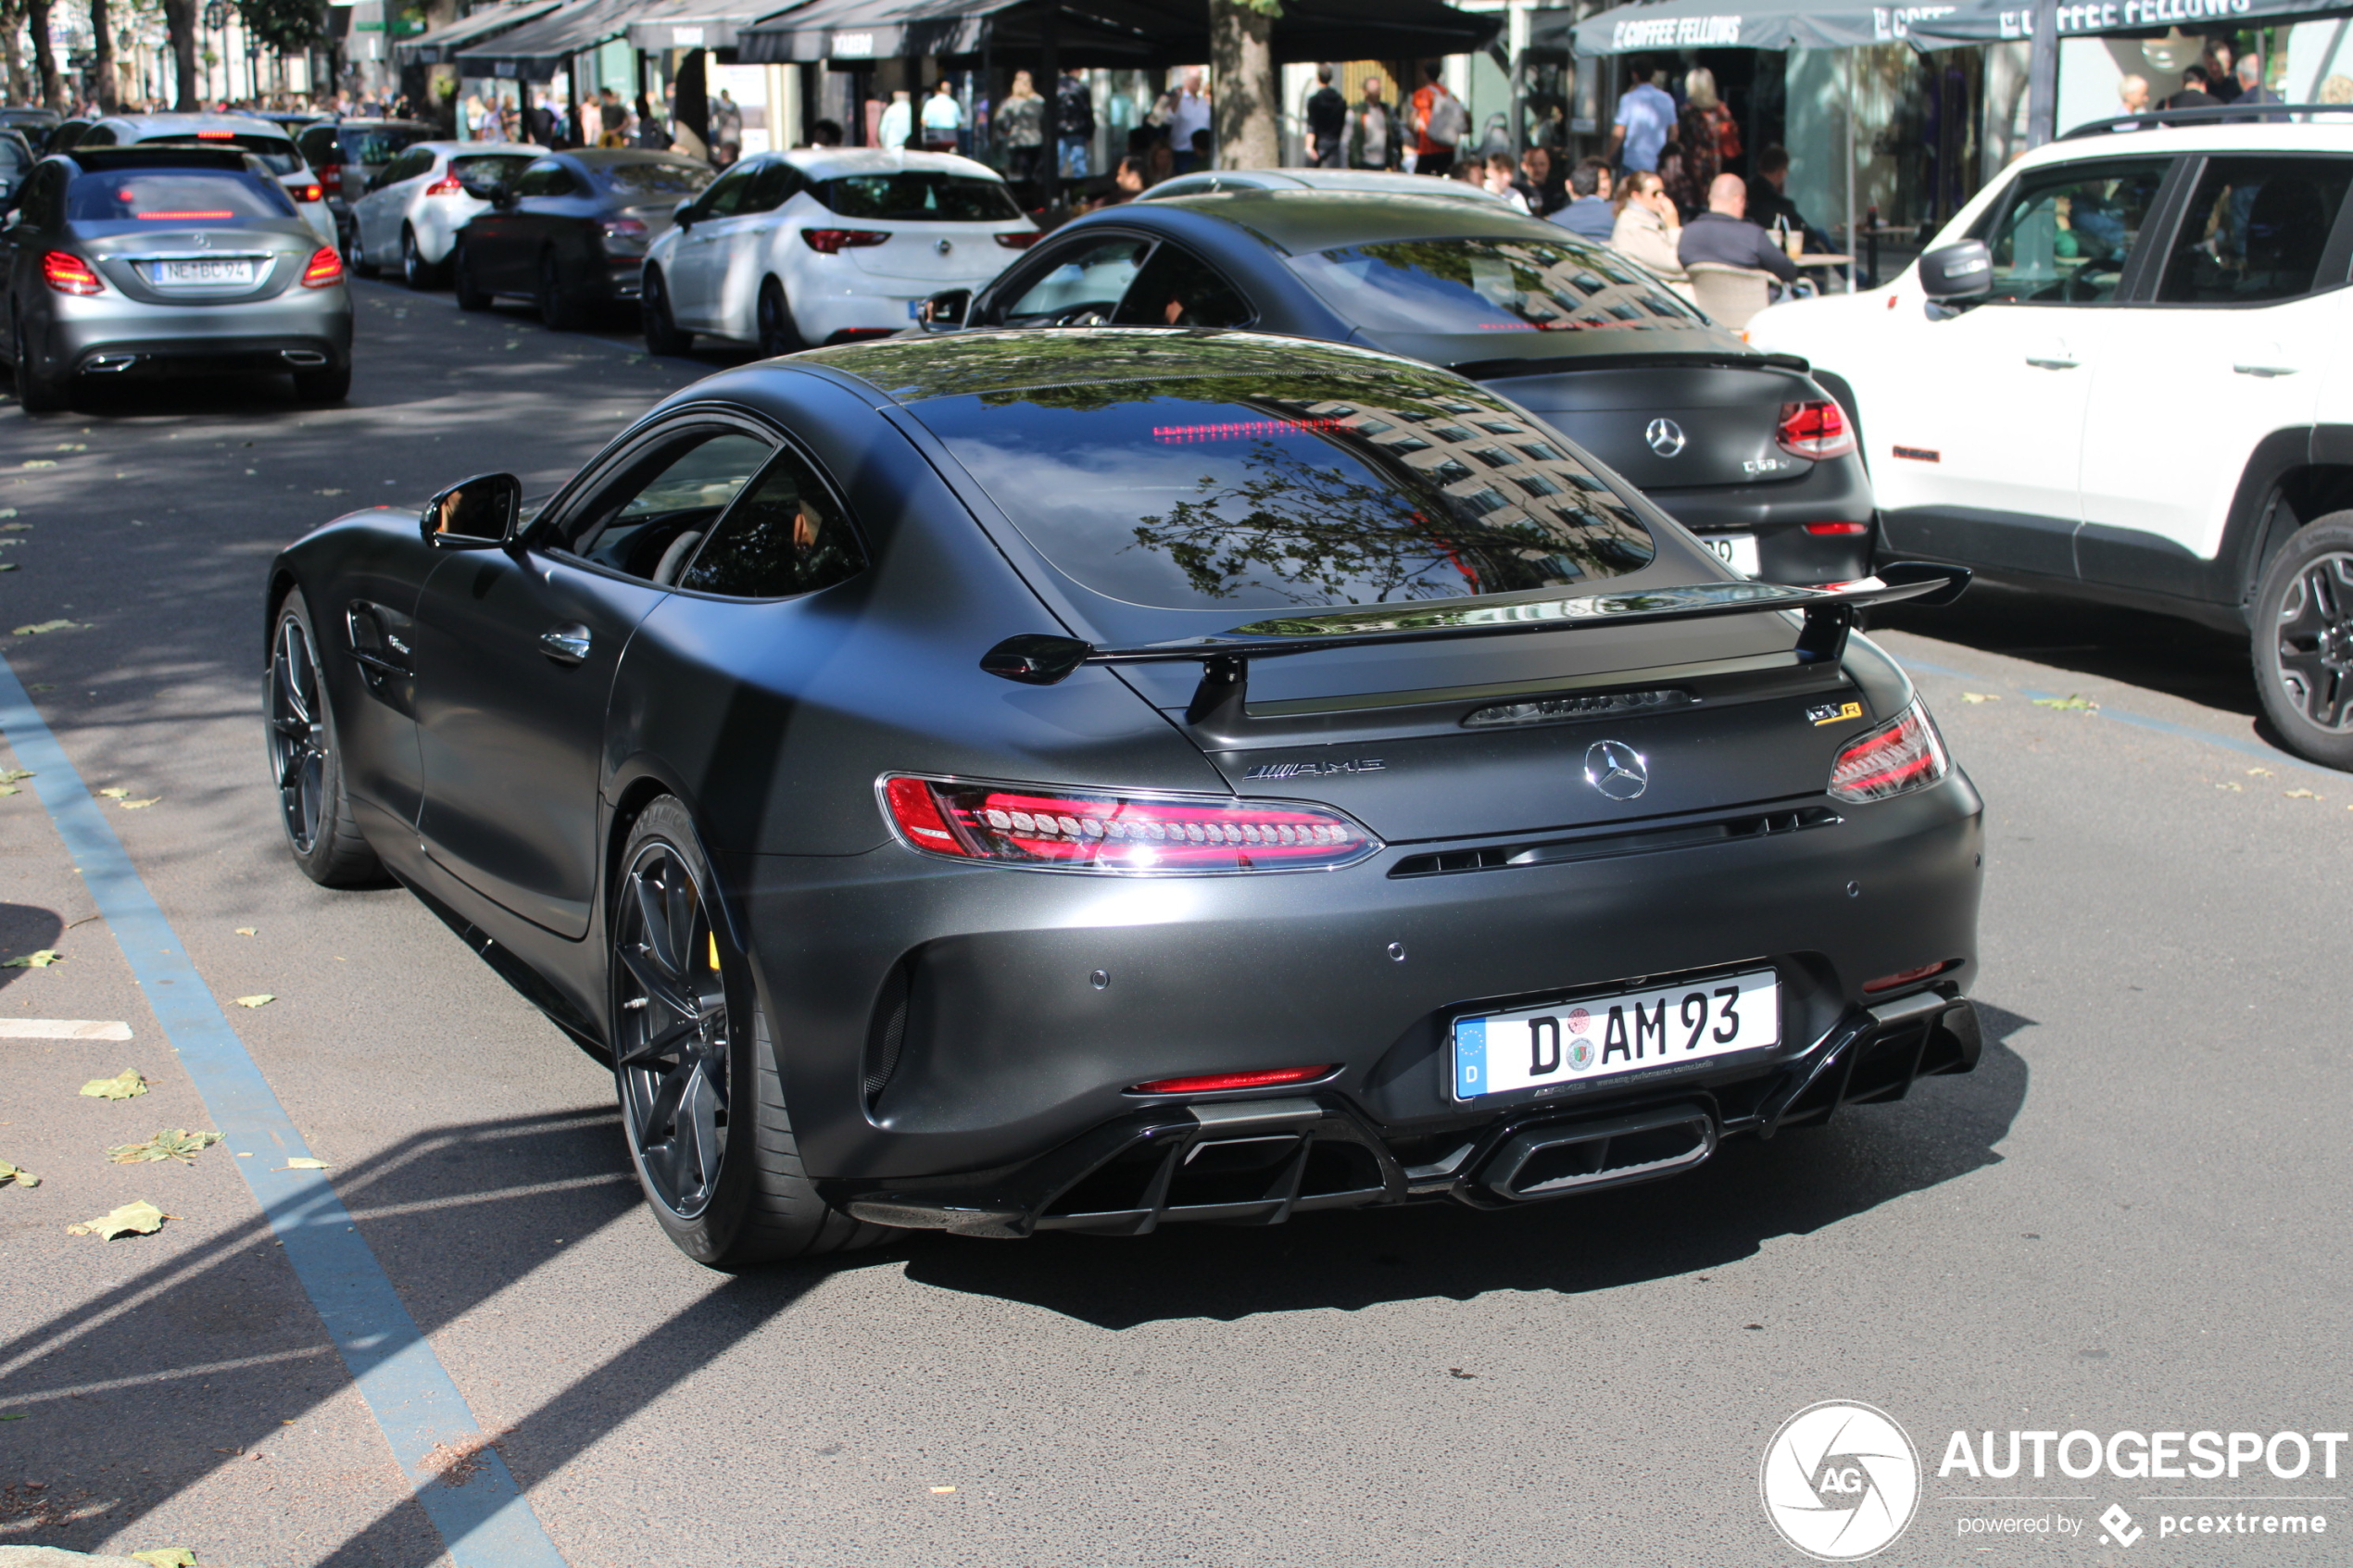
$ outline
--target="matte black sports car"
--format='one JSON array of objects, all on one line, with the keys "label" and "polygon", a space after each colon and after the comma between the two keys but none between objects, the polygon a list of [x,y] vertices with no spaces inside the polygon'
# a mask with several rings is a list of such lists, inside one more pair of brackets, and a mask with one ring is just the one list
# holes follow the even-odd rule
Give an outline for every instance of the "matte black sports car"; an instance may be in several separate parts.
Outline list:
[{"label": "matte black sports car", "polygon": [[1875,543],[1873,493],[1837,387],[1793,356],[1762,354],[1711,322],[1629,259],[1553,224],[1491,205],[1419,196],[1311,190],[1245,190],[1119,205],[1058,229],[977,295],[951,290],[931,302],[934,327],[1165,325],[1257,330],[1373,346],[1454,370],[1513,399],[1635,483],[1737,570],[1772,581],[1821,585],[1867,575]]},{"label": "matte black sports car", "polygon": [[584,149],[542,157],[527,165],[511,183],[481,184],[472,173],[460,177],[470,194],[493,204],[460,228],[451,253],[451,282],[458,304],[466,310],[485,310],[499,295],[529,296],[548,328],[569,332],[584,324],[593,307],[612,302],[637,300],[646,249],[672,225],[675,210],[717,178],[710,165],[682,156],[639,149]]},{"label": "matte black sports car", "polygon": [[1769,1134],[1972,1065],[1981,805],[1898,666],[1849,629],[1856,606],[1957,591],[1958,569],[1887,567],[1885,580],[1826,593],[1737,579],[1672,521],[1509,401],[1453,374],[1370,351],[1244,333],[986,333],[827,349],[720,373],[659,405],[527,518],[510,475],[469,478],[416,513],[356,512],[295,543],[270,573],[266,732],[294,856],[321,883],[398,876],[575,1037],[613,1062],[634,1161],[657,1220],[692,1257],[728,1267],[927,1227],[1005,1237],[1052,1228],[1135,1235],[1176,1219],[1274,1223],[1306,1210],[1441,1198],[1495,1208],[1687,1169],[1734,1133]]}]

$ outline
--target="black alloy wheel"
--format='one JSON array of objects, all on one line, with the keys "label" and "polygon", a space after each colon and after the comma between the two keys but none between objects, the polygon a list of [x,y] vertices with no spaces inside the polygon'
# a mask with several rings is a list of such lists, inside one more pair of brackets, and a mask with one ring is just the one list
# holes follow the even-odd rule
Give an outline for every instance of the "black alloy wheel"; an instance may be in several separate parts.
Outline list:
[{"label": "black alloy wheel", "polygon": [[773,276],[763,282],[757,303],[757,345],[759,354],[765,358],[799,352],[807,344],[799,332],[780,283]]},{"label": "black alloy wheel", "polygon": [[2251,632],[2259,693],[2268,717],[2294,752],[2333,767],[2353,769],[2353,510],[2321,517],[2291,536],[2268,566],[2252,607]]},{"label": "black alloy wheel", "polygon": [[440,268],[424,260],[418,247],[413,228],[404,222],[400,242],[400,269],[403,281],[411,290],[422,291],[431,288],[438,282]]},{"label": "black alloy wheel", "polygon": [[554,250],[547,250],[540,257],[535,306],[544,324],[551,331],[569,332],[579,330],[585,314],[582,304],[565,291],[560,264]]},{"label": "black alloy wheel", "polygon": [[264,696],[267,752],[279,794],[283,827],[296,864],[315,882],[333,888],[369,884],[382,880],[381,865],[359,831],[346,793],[333,721],[307,608],[299,590],[289,594],[278,611]]},{"label": "black alloy wheel", "polygon": [[641,320],[643,333],[649,354],[667,357],[682,356],[691,351],[695,334],[677,326],[667,298],[666,289],[658,270],[648,270],[645,276],[641,295]]},{"label": "black alloy wheel", "polygon": [[681,802],[665,796],[638,817],[625,847],[610,918],[612,1055],[625,1136],[648,1208],[660,1226],[686,1254],[714,1268],[730,1269],[875,1244],[895,1234],[831,1210],[803,1171],[785,1108],[775,1050],[744,958],[714,914],[710,891],[715,885],[688,814]]},{"label": "black alloy wheel", "polygon": [[459,309],[471,312],[487,311],[493,302],[492,295],[479,287],[475,280],[469,246],[461,241],[453,247],[451,263],[453,294]]},{"label": "black alloy wheel", "polygon": [[356,276],[372,279],[378,275],[380,269],[366,254],[362,233],[355,216],[344,236],[343,251],[346,269]]},{"label": "black alloy wheel", "polygon": [[17,402],[27,416],[62,412],[69,406],[69,387],[67,376],[42,372],[26,334],[20,311],[12,308],[10,336]]}]

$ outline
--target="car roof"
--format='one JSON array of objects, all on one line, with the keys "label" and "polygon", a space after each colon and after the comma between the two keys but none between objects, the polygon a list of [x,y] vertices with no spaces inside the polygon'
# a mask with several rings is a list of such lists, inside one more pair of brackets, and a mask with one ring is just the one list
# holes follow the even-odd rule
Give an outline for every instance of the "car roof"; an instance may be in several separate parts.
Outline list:
[{"label": "car roof", "polygon": [[[1379,242],[1445,238],[1511,238],[1576,243],[1576,237],[1558,226],[1504,207],[1381,193],[1302,190],[1255,190],[1171,197],[1147,204],[1148,209],[1193,212],[1227,221],[1290,254]],[[1136,212],[1138,203],[1109,210]]]},{"label": "car roof", "polygon": [[[591,168],[601,168],[630,164],[655,164],[684,165],[709,168],[699,160],[685,155],[642,148],[589,148],[573,149],[558,154],[545,148],[533,146],[527,149],[544,156],[566,157]],[[501,150],[518,145],[513,144],[496,144]]]},{"label": "car roof", "polygon": [[893,148],[799,148],[779,155],[812,180],[824,180],[853,175],[916,170],[935,170],[998,181],[1002,177],[985,164],[956,155]]},{"label": "car roof", "polygon": [[304,127],[305,131],[320,129],[347,129],[367,131],[384,130],[413,130],[438,132],[442,129],[435,123],[408,119],[353,117],[315,121]]},{"label": "car roof", "polygon": [[2280,123],[2242,119],[2140,126],[2121,125],[2107,133],[2084,126],[2022,157],[2013,168],[2079,161],[2086,158],[2190,153],[2353,152],[2353,106],[2332,107],[2329,119],[2302,123]]},{"label": "car roof", "polygon": [[54,161],[71,165],[79,171],[179,169],[204,169],[240,172],[256,172],[260,166],[247,161],[251,155],[235,146],[129,145],[120,146],[77,147],[54,157]]},{"label": "car roof", "polygon": [[[1463,182],[1386,170],[1297,169],[1240,169],[1203,171],[1177,176],[1169,183],[1233,180],[1262,189],[1315,189],[1361,193],[1383,193],[1473,201],[1508,209],[1512,207],[1498,194]],[[1170,199],[1158,194],[1157,189],[1146,193],[1145,199]],[[1195,192],[1175,192],[1170,196]]]},{"label": "car roof", "polygon": [[260,134],[285,137],[286,128],[258,117],[242,114],[170,113],[167,114],[107,116],[96,121],[134,141],[178,135],[193,135],[206,131],[226,132],[242,135]]}]

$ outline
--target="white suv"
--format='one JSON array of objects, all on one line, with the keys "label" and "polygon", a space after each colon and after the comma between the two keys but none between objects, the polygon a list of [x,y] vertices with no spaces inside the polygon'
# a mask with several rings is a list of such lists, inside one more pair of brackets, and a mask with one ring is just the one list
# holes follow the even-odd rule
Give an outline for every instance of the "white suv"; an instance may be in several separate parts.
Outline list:
[{"label": "white suv", "polygon": [[1917,264],[1881,290],[1776,306],[1749,324],[1754,345],[1802,355],[1856,420],[1881,510],[1882,555],[1968,564],[1993,578],[2249,630],[2262,705],[2283,739],[2302,756],[2353,769],[2353,371],[2340,347],[2353,333],[2353,119],[2340,110],[2321,124],[2193,112],[2086,128],[2022,157],[1951,220]]}]

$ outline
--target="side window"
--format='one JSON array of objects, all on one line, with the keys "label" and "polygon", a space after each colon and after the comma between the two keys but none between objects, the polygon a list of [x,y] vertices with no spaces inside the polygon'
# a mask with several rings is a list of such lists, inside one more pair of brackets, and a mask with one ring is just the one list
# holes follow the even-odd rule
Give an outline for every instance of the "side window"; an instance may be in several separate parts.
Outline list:
[{"label": "side window", "polygon": [[1254,317],[1249,304],[1202,259],[1174,244],[1164,241],[1137,275],[1112,320],[1117,325],[1226,328],[1246,326]]},{"label": "side window", "polygon": [[730,170],[712,183],[698,203],[698,215],[702,220],[730,218],[744,210],[746,198],[751,190],[758,169],[750,167],[740,167]]},{"label": "side window", "polygon": [[412,149],[403,153],[386,165],[378,177],[378,189],[422,176],[433,168],[434,154],[427,149]]},{"label": "side window", "polygon": [[2287,300],[2347,281],[2343,269],[2328,279],[2318,276],[2322,255],[2353,177],[2353,160],[2339,158],[2217,158],[2209,159],[2190,200],[2159,282],[2160,303],[2224,305]]},{"label": "side window", "polygon": [[103,127],[94,127],[85,132],[73,143],[73,146],[84,146],[94,147],[115,145],[117,138],[113,129]]},{"label": "side window", "polygon": [[1142,263],[1150,242],[1120,237],[1067,251],[1043,273],[1035,277],[1018,297],[1001,311],[1003,325],[1059,324],[1063,319],[1094,311],[1106,319],[1114,311]]},{"label": "side window", "polygon": [[855,576],[865,565],[864,554],[839,505],[806,460],[788,448],[780,451],[745,495],[723,517],[676,583],[683,588],[742,598],[778,598],[813,592]]},{"label": "side window", "polygon": [[673,582],[714,521],[770,458],[771,444],[734,429],[705,427],[682,431],[644,449],[560,522],[554,547],[628,575],[661,583]]},{"label": "side window", "polygon": [[336,132],[333,127],[319,127],[304,132],[297,142],[297,150],[307,164],[315,170],[328,165],[339,165],[343,160],[336,141]]},{"label": "side window", "polygon": [[526,167],[516,184],[516,194],[520,197],[560,196],[572,194],[573,183],[568,170],[560,163],[551,159],[544,159]]},{"label": "side window", "polygon": [[1985,237],[1992,255],[1994,274],[1991,297],[1994,302],[2095,304],[2111,300],[2167,170],[2169,159],[2152,158],[2128,162],[2046,169],[2021,178],[1994,208]]},{"label": "side window", "polygon": [[38,167],[29,184],[20,210],[21,217],[28,225],[45,231],[54,231],[62,226],[65,180],[62,169],[54,163]]},{"label": "side window", "polygon": [[764,212],[775,210],[800,190],[802,182],[799,170],[792,165],[780,159],[761,166],[754,174],[752,187],[745,200],[743,208],[744,212]]}]

